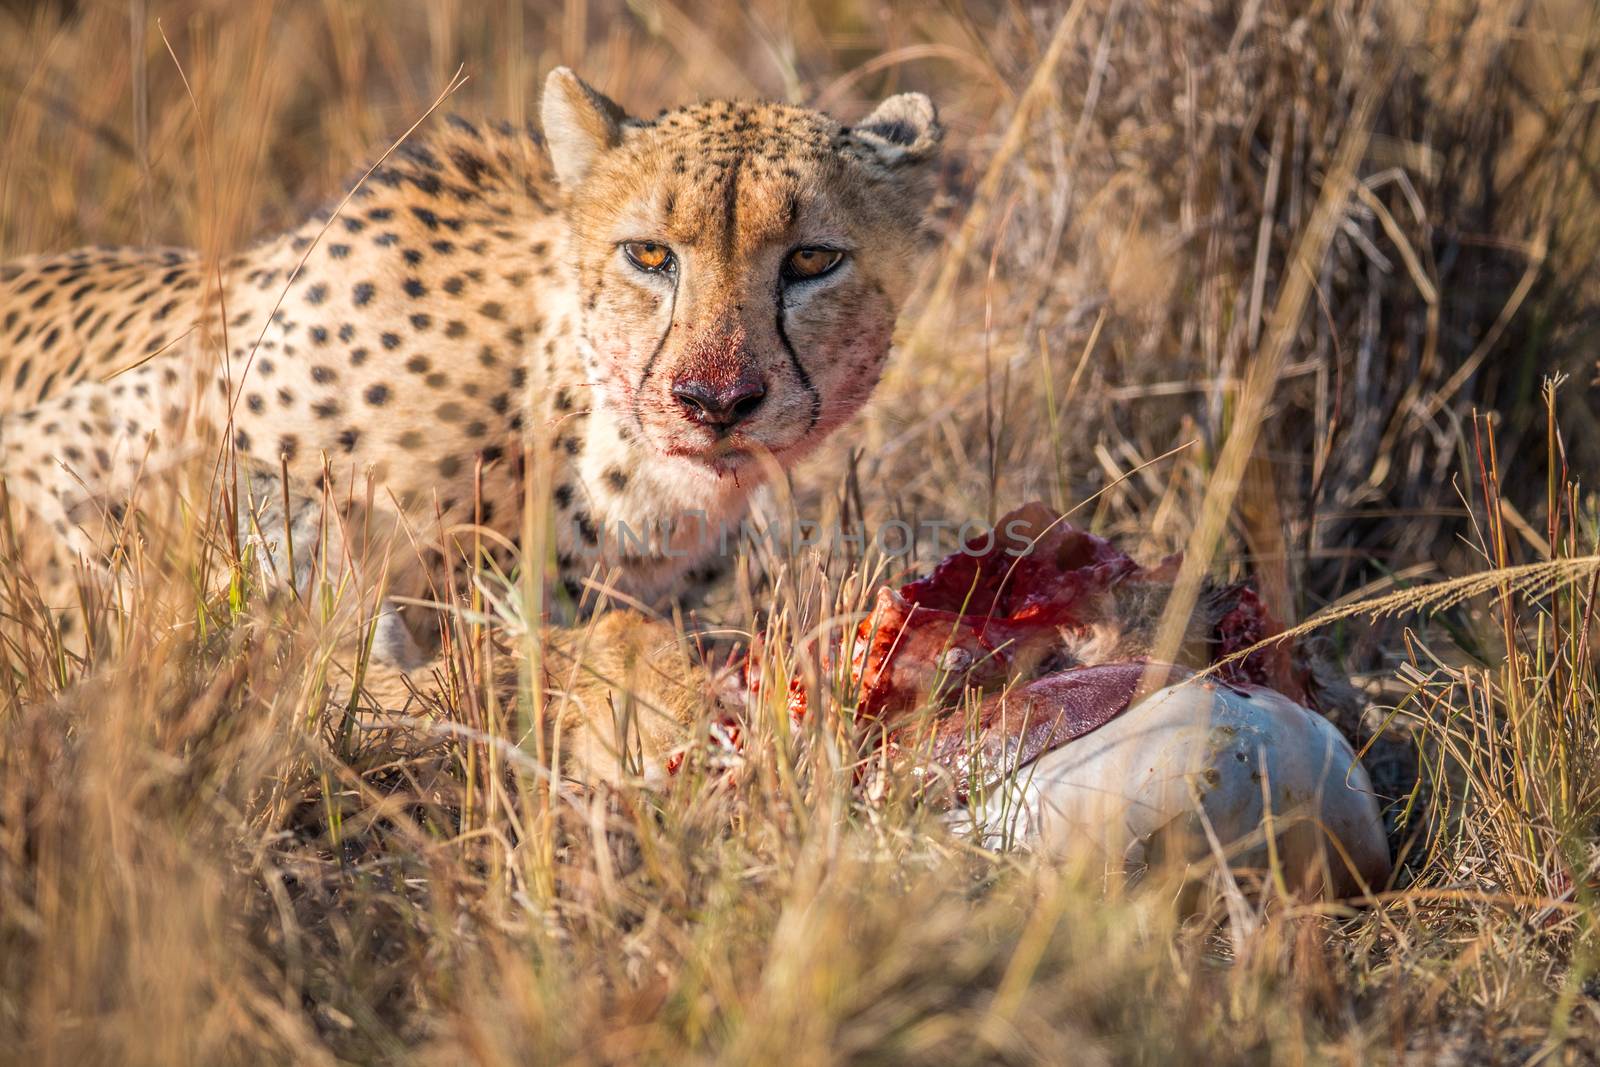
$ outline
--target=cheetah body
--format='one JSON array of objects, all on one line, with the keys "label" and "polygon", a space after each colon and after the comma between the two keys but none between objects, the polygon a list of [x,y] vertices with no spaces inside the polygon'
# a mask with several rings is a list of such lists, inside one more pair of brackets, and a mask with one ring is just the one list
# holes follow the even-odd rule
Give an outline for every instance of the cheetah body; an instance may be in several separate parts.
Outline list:
[{"label": "cheetah body", "polygon": [[[404,529],[414,544],[483,529],[497,547],[522,542],[527,504],[548,493],[554,522],[542,542],[569,592],[586,578],[647,604],[672,594],[717,551],[771,465],[791,465],[863,404],[878,378],[909,277],[938,126],[925,97],[895,96],[853,130],[812,111],[770,104],[702,103],[639,122],[562,69],[546,85],[543,132],[451,120],[416,145],[395,150],[337,207],[235,256],[217,259],[182,250],[91,249],[13,261],[0,275],[0,474],[33,542],[51,545],[40,571],[54,581],[104,548],[105,528],[144,484],[180,469],[200,470],[186,491],[217,485],[216,458],[229,450],[260,496],[333,501],[388,537]],[[685,380],[718,388],[752,380],[765,392],[756,414],[733,428],[698,422],[676,394]],[[784,260],[797,246],[837,248],[845,261],[824,279],[786,282]],[[637,240],[671,248],[671,273],[642,271],[624,253]],[[325,524],[322,508],[298,509]]]}]

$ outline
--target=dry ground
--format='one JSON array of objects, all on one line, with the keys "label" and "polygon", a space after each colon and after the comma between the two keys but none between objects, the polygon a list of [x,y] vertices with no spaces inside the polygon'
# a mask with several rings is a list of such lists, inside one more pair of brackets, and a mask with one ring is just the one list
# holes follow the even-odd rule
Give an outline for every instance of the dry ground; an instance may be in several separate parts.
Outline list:
[{"label": "dry ground", "polygon": [[[59,654],[39,619],[0,665],[0,1062],[55,1063],[1591,1062],[1600,1046],[1597,909],[1596,530],[1595,254],[1600,223],[1600,18],[1579,0],[1385,3],[1354,0],[1091,0],[1039,3],[346,0],[0,1],[0,256],[102,241],[187,243],[220,254],[330,198],[464,70],[449,109],[522,121],[549,66],[564,61],[639,111],[702,95],[759,95],[824,105],[848,116],[882,93],[918,87],[941,103],[951,146],[922,288],[879,402],[768,513],[983,520],[1040,497],[1150,556],[1187,548],[1191,576],[1253,574],[1280,615],[1300,621],[1343,605],[1317,632],[1372,695],[1379,724],[1412,746],[1385,744],[1397,879],[1359,907],[1222,894],[1185,917],[1158,876],[1132,891],[1082,872],[965,847],[912,807],[856,798],[836,711],[791,737],[779,706],[751,708],[752,753],[729,791],[686,780],[661,795],[557,796],[521,739],[530,709],[481,703],[481,626],[457,620],[463,692],[442,757],[397,759],[324,707],[330,665],[299,605],[240,586],[221,604],[192,594],[202,560],[227,569],[204,521],[138,563],[165,592],[137,595],[91,664]],[[725,591],[717,621],[792,636],[942,550],[929,544],[916,560],[773,553]]]}]

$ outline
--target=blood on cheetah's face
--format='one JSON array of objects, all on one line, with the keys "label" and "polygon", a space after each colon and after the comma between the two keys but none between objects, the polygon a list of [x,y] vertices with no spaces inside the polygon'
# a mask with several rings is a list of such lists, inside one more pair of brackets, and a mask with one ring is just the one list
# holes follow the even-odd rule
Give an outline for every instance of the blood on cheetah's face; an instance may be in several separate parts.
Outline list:
[{"label": "blood on cheetah's face", "polygon": [[897,311],[913,273],[940,129],[931,102],[919,93],[894,96],[852,129],[814,111],[772,104],[714,102],[669,112],[650,122],[634,120],[563,68],[547,81],[542,120],[556,173],[566,195],[570,245],[578,275],[582,346],[596,401],[629,422],[653,448],[725,475],[763,451],[788,464],[817,443],[864,404],[881,375]]}]

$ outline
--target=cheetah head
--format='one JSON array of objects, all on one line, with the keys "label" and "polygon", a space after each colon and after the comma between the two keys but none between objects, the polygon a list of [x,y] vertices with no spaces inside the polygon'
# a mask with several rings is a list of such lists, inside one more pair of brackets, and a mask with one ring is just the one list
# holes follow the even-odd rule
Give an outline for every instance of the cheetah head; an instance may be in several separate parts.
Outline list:
[{"label": "cheetah head", "polygon": [[717,101],[663,113],[652,122],[633,119],[563,67],[547,80],[541,117],[553,166],[564,195],[571,258],[578,277],[582,346],[595,401],[626,421],[656,450],[725,476],[764,452],[790,464],[860,408],[876,385],[889,350],[896,314],[917,267],[922,217],[931,191],[933,163],[941,132],[932,102],[919,93],[892,96],[853,128],[814,111],[782,105]]}]

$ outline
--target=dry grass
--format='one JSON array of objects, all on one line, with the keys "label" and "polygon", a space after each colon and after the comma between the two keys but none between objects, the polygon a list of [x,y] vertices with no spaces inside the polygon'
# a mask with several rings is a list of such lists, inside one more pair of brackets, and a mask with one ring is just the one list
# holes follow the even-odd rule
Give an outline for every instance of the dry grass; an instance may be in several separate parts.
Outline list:
[{"label": "dry grass", "polygon": [[[710,93],[822,101],[845,114],[896,88],[924,88],[941,102],[953,146],[923,291],[877,405],[779,499],[810,517],[984,519],[1039,496],[1151,555],[1189,546],[1191,572],[1254,573],[1278,613],[1299,620],[1334,605],[1321,632],[1369,689],[1391,727],[1415,744],[1422,784],[1391,798],[1401,874],[1362,908],[1222,896],[1184,917],[1160,878],[1131,891],[1085,872],[970,849],[913,806],[856,797],[835,715],[792,737],[779,706],[751,709],[749,756],[727,787],[686,776],[663,794],[554,792],[514,709],[481,704],[475,628],[461,622],[462,695],[442,754],[403,759],[324,706],[332,663],[307,606],[236,583],[222,604],[195,596],[200,571],[233,564],[198,520],[176,544],[133,549],[148,578],[91,664],[75,661],[28,619],[0,674],[0,1060],[34,1063],[1015,1062],[1590,1062],[1600,1044],[1595,885],[1600,768],[1595,638],[1597,515],[1586,481],[1600,465],[1593,393],[1600,33],[1583,3],[1131,0],[1046,4],[539,2],[83,0],[0,4],[0,255],[101,241],[184,243],[223,252],[331,197],[465,68],[450,109],[522,120],[549,65],[566,61],[639,110]],[[765,561],[771,585],[735,584],[713,617],[786,647],[907,562],[808,554]],[[8,550],[0,584],[22,579]]]}]

